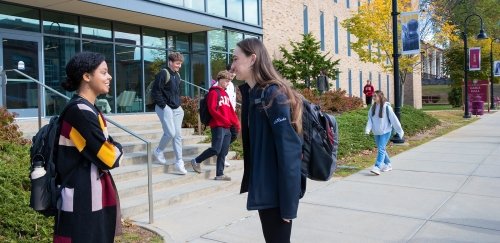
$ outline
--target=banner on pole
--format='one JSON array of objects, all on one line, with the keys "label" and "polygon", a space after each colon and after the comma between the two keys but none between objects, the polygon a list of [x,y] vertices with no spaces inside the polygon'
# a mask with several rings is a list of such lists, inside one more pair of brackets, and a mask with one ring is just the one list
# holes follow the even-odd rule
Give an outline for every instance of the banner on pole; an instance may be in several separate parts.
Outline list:
[{"label": "banner on pole", "polygon": [[419,12],[405,12],[400,15],[401,21],[402,31],[401,35],[402,41],[402,54],[419,54],[420,52],[419,22],[418,20]]},{"label": "banner on pole", "polygon": [[472,47],[474,48],[469,48],[469,71],[479,71],[481,68],[481,48],[479,47]]},{"label": "banner on pole", "polygon": [[500,77],[500,61],[494,61],[493,69],[494,71],[494,77]]}]

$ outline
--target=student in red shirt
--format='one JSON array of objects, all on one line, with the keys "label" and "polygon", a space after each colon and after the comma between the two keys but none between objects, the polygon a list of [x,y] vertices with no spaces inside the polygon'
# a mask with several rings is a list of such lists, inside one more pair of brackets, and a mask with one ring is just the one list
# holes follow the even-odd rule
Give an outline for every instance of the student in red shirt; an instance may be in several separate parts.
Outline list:
[{"label": "student in red shirt", "polygon": [[367,84],[364,86],[363,93],[365,94],[366,102],[367,105],[371,105],[372,103],[372,99],[374,92],[375,91],[373,86],[371,85],[371,81],[369,80],[367,80]]},{"label": "student in red shirt", "polygon": [[197,157],[191,161],[192,166],[194,171],[201,173],[201,162],[215,155],[217,156],[216,171],[216,175],[215,180],[225,180],[230,182],[231,178],[223,173],[224,169],[225,158],[228,152],[231,139],[231,133],[230,128],[235,126],[237,133],[240,129],[240,124],[237,116],[233,108],[228,95],[225,90],[231,81],[232,75],[230,72],[224,70],[218,73],[217,77],[218,85],[215,85],[210,88],[207,99],[208,108],[211,118],[209,125],[211,127],[212,139],[212,143],[211,148],[209,148],[203,152]]}]

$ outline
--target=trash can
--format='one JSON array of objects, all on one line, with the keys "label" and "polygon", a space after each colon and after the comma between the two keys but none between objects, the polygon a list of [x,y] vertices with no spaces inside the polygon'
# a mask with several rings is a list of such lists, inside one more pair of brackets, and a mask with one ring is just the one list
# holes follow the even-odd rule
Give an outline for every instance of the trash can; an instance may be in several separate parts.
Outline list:
[{"label": "trash can", "polygon": [[484,113],[484,101],[482,101],[480,96],[475,96],[472,102],[472,107],[471,111],[472,115],[476,115],[476,116],[485,114]]}]

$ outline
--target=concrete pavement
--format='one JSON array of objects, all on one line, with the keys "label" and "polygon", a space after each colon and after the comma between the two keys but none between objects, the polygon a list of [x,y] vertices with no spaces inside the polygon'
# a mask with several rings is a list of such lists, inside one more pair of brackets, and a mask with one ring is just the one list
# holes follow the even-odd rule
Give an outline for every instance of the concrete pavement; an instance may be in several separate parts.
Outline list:
[{"label": "concrete pavement", "polygon": [[[367,169],[343,179],[326,182],[309,182],[307,195],[301,200],[298,217],[293,223],[292,242],[489,242],[500,242],[500,112],[484,116],[478,121],[420,146],[393,157],[392,161],[394,170],[378,176],[371,175]],[[232,187],[217,197],[161,212],[155,212],[155,223],[151,226],[161,231],[167,242],[264,242],[258,216],[255,211],[245,211],[246,194],[240,195],[237,187]]]}]

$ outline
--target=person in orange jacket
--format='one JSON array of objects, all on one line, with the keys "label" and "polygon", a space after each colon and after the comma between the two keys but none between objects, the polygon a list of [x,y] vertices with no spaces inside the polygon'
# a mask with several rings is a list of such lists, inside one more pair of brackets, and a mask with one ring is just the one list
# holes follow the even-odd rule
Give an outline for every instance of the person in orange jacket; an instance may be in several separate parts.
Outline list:
[{"label": "person in orange jacket", "polygon": [[195,172],[201,173],[201,162],[215,155],[217,156],[216,173],[215,180],[222,180],[231,181],[230,177],[224,174],[225,158],[228,152],[232,135],[230,130],[233,126],[238,133],[240,129],[240,125],[238,117],[233,108],[228,95],[225,90],[231,81],[232,75],[229,71],[224,70],[218,73],[217,78],[218,85],[215,85],[210,88],[207,99],[208,108],[211,118],[209,125],[211,129],[212,137],[212,145],[198,156],[191,161],[192,167]]}]

